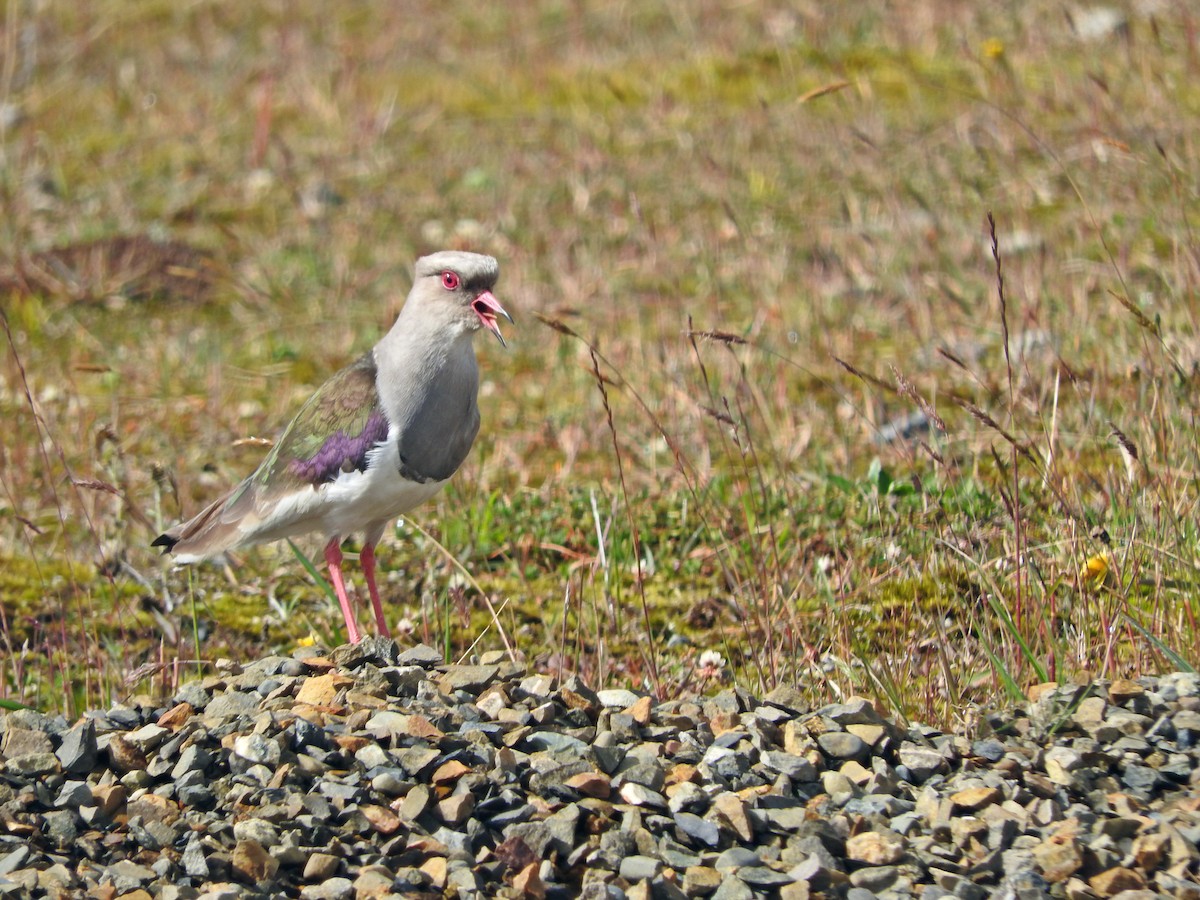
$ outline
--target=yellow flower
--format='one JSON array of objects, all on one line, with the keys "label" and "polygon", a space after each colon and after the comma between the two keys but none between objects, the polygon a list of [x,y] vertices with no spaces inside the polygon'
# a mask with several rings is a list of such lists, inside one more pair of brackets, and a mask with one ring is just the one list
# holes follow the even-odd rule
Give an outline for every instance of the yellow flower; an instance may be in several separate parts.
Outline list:
[{"label": "yellow flower", "polygon": [[1005,46],[1003,42],[996,38],[990,38],[985,40],[982,46],[982,52],[985,57],[990,60],[997,60],[1003,57],[1005,53]]},{"label": "yellow flower", "polygon": [[313,647],[317,642],[316,636],[311,633],[307,636],[299,639],[297,643],[299,647]]},{"label": "yellow flower", "polygon": [[1111,558],[1106,552],[1089,557],[1084,564],[1080,574],[1081,579],[1095,588],[1099,588],[1110,581],[1112,573]]}]

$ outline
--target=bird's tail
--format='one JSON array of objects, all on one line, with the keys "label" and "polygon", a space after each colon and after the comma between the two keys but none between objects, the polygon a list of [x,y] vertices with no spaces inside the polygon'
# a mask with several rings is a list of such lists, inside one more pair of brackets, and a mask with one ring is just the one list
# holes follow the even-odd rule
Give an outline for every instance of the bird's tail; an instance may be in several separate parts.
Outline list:
[{"label": "bird's tail", "polygon": [[235,547],[243,536],[241,517],[225,515],[232,494],[219,498],[192,518],[171,528],[151,542],[151,547],[161,547],[164,555],[171,554],[178,563],[192,563],[216,556]]}]

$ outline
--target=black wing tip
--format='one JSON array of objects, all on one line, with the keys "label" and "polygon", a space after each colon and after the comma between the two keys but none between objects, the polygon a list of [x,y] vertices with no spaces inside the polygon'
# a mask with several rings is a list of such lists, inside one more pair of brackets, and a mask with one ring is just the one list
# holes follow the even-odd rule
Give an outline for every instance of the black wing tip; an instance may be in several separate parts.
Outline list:
[{"label": "black wing tip", "polygon": [[152,547],[162,547],[162,553],[165,555],[171,553],[180,539],[169,534],[164,533],[158,536],[150,545]]}]

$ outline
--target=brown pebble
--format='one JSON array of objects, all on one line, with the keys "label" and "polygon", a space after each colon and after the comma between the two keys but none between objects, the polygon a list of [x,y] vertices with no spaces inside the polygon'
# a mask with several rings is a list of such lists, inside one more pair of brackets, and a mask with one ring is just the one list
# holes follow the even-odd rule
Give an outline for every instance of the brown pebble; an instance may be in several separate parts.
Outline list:
[{"label": "brown pebble", "polygon": [[857,724],[853,723],[846,726],[846,731],[858,737],[871,747],[878,747],[887,734],[887,726],[871,723],[865,723]]},{"label": "brown pebble", "polygon": [[630,715],[639,726],[645,726],[650,723],[652,714],[652,700],[649,696],[640,698],[624,712]]},{"label": "brown pebble", "polygon": [[314,706],[310,704],[302,704],[296,703],[291,710],[292,715],[298,718],[303,719],[315,725],[323,727],[326,723],[326,714],[332,712],[330,708]]},{"label": "brown pebble", "polygon": [[1033,858],[1046,880],[1052,884],[1063,881],[1076,873],[1084,863],[1080,844],[1073,838],[1052,837],[1033,848]]},{"label": "brown pebble", "polygon": [[436,769],[432,776],[431,780],[434,785],[447,785],[452,784],[464,775],[471,771],[470,767],[457,760],[451,760]]},{"label": "brown pebble", "polygon": [[436,889],[440,890],[445,886],[447,877],[448,866],[447,859],[443,856],[434,856],[424,862],[419,868],[423,872],[430,878],[433,885]]},{"label": "brown pebble", "polygon": [[301,660],[302,664],[307,668],[317,671],[327,671],[336,668],[337,664],[327,656],[319,655],[305,658]]},{"label": "brown pebble", "polygon": [[112,734],[108,747],[108,753],[113,769],[121,774],[135,770],[144,770],[148,764],[146,757],[142,751],[119,734]]},{"label": "brown pebble", "polygon": [[728,732],[740,728],[741,724],[740,715],[732,713],[716,713],[710,720],[710,726],[715,737]]},{"label": "brown pebble", "polygon": [[1043,697],[1057,689],[1059,685],[1057,682],[1053,681],[1034,685],[1028,688],[1026,692],[1026,696],[1031,703],[1035,703]]},{"label": "brown pebble", "polygon": [[443,732],[435,726],[425,716],[414,714],[407,717],[406,728],[408,735],[412,737],[435,742],[439,741],[445,736]]},{"label": "brown pebble", "polygon": [[1110,897],[1126,890],[1140,890],[1145,889],[1146,885],[1145,879],[1135,870],[1121,867],[1114,867],[1098,874],[1088,879],[1088,883],[1095,892],[1103,897]]},{"label": "brown pebble", "polygon": [[376,832],[386,835],[391,835],[401,827],[401,818],[389,808],[373,804],[365,804],[358,807]]},{"label": "brown pebble", "polygon": [[464,822],[469,817],[475,806],[475,799],[473,793],[468,792],[460,794],[453,794],[438,803],[438,812],[443,822],[451,826],[456,826]]},{"label": "brown pebble", "polygon": [[569,709],[582,710],[590,716],[595,716],[599,711],[599,703],[591,697],[574,691],[567,687],[562,687],[559,692],[561,699]]},{"label": "brown pebble", "polygon": [[497,860],[506,866],[509,870],[518,871],[537,861],[537,856],[520,836],[513,835],[498,844],[493,852]]},{"label": "brown pebble", "polygon": [[907,844],[905,838],[896,832],[888,831],[881,832],[867,831],[853,836],[847,839],[845,845],[847,858],[875,866],[890,865],[899,861],[905,855]]},{"label": "brown pebble", "polygon": [[953,793],[950,798],[956,809],[960,811],[974,812],[992,804],[1000,802],[1004,799],[1001,791],[993,787],[972,787]]},{"label": "brown pebble", "polygon": [[540,863],[532,862],[519,871],[513,878],[513,886],[523,897],[544,898],[547,890],[539,875]]},{"label": "brown pebble", "polygon": [[250,839],[237,841],[232,854],[231,863],[234,874],[240,880],[249,884],[257,884],[268,880],[273,877],[278,869],[279,863],[262,846],[258,841]]},{"label": "brown pebble", "polygon": [[750,842],[754,838],[754,827],[747,814],[745,804],[734,794],[727,791],[718,795],[713,802],[711,815],[720,823],[726,824],[742,841]]},{"label": "brown pebble", "polygon": [[367,745],[372,742],[369,738],[359,735],[335,735],[334,740],[339,748],[351,754],[353,754]]},{"label": "brown pebble", "polygon": [[396,881],[396,876],[382,865],[372,865],[361,871],[354,881],[354,900],[381,900],[397,895],[391,891]]},{"label": "brown pebble", "polygon": [[1143,695],[1146,691],[1141,685],[1134,681],[1127,679],[1117,679],[1109,686],[1108,697],[1110,702],[1116,705],[1121,705],[1130,700]]},{"label": "brown pebble", "polygon": [[608,777],[599,773],[591,772],[583,772],[570,777],[565,782],[566,786],[578,791],[585,796],[602,799],[607,799],[611,792],[611,783]]},{"label": "brown pebble", "polygon": [[303,873],[303,879],[308,882],[320,882],[334,876],[340,865],[341,861],[337,856],[319,852],[315,852],[310,855],[306,861]]},{"label": "brown pebble", "polygon": [[1124,818],[1136,816],[1142,812],[1144,805],[1136,798],[1122,792],[1114,792],[1106,795],[1106,799],[1118,816]]},{"label": "brown pebble", "polygon": [[175,730],[186,724],[194,716],[195,711],[191,704],[186,702],[181,702],[164,712],[156,721],[159,726]]},{"label": "brown pebble", "polygon": [[130,817],[140,816],[144,822],[157,822],[172,823],[178,819],[181,813],[178,803],[170,799],[151,793],[145,793],[128,801],[126,812]]},{"label": "brown pebble", "polygon": [[677,763],[671,767],[666,776],[665,784],[670,785],[686,782],[694,782],[698,780],[698,772],[696,766],[686,763]]},{"label": "brown pebble", "polygon": [[333,706],[340,690],[355,683],[353,679],[336,672],[331,672],[324,675],[311,677],[305,680],[296,695],[296,704],[307,704],[312,706],[329,708]]},{"label": "brown pebble", "polygon": [[682,885],[683,892],[689,897],[709,895],[718,889],[725,877],[717,869],[706,866],[690,866],[685,869]]},{"label": "brown pebble", "polygon": [[110,784],[108,785],[98,785],[92,789],[93,797],[100,811],[110,818],[116,816],[125,804],[128,795],[125,787],[120,784]]},{"label": "brown pebble", "polygon": [[1169,852],[1170,839],[1167,835],[1155,832],[1138,835],[1133,841],[1130,851],[1138,867],[1146,871],[1150,871],[1159,867]]},{"label": "brown pebble", "polygon": [[379,900],[395,896],[393,889],[395,878],[392,872],[382,866],[377,865],[364,868],[353,882],[355,900]]},{"label": "brown pebble", "polygon": [[398,813],[403,820],[413,823],[425,811],[431,798],[430,788],[422,784],[417,784],[408,791],[398,808]]}]

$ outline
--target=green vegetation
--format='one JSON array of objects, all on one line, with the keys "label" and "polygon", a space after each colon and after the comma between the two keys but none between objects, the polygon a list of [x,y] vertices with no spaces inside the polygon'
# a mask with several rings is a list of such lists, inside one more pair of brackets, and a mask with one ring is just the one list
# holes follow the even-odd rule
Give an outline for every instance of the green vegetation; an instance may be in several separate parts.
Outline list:
[{"label": "green vegetation", "polygon": [[[1197,434],[1200,135],[1198,16],[1184,3],[1133,13],[1116,29],[1044,1],[1013,7],[867,3],[799,11],[769,4],[420,6],[118,3],[30,5],[9,0],[0,34],[0,304],[5,324],[0,406],[0,700],[69,712],[139,693],[157,697],[221,656],[244,658],[342,639],[339,610],[286,544],[241,552],[231,565],[170,571],[147,546],[157,531],[237,482],[310,391],[390,326],[417,255],[451,245],[495,254],[503,269],[498,295],[518,319],[507,351],[481,340],[483,433],[455,484],[380,547],[383,591],[404,634],[460,654],[507,649],[541,671],[578,671],[594,684],[647,686],[666,696],[733,680],[757,692],[791,683],[816,702],[865,691],[898,714],[956,726],[1032,683],[1196,665],[1200,633]],[[319,561],[319,536],[296,547]]]}]

